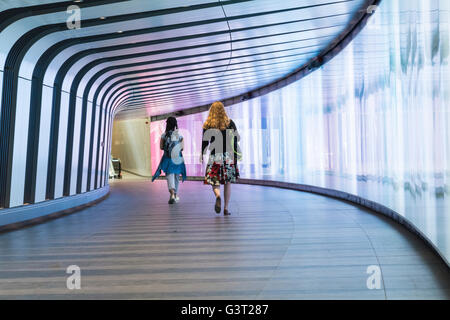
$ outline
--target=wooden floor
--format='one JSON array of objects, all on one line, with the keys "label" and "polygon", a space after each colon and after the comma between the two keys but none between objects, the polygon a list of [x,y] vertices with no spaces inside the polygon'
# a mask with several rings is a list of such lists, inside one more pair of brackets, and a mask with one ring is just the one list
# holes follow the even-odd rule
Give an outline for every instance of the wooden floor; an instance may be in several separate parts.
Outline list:
[{"label": "wooden floor", "polygon": [[[268,299],[450,299],[450,276],[448,268],[419,239],[388,220],[343,202],[302,192],[255,186],[233,185],[231,216],[216,215],[213,210],[213,197],[210,188],[198,182],[186,182],[180,186],[180,203],[169,206],[165,181],[150,182],[141,179],[112,182],[111,196],[101,203],[77,213],[42,224],[0,235],[0,299]],[[373,265],[382,267],[382,289],[368,290],[367,285],[367,268]],[[67,277],[66,268],[74,264],[81,268],[81,290],[69,290],[66,286]]]}]

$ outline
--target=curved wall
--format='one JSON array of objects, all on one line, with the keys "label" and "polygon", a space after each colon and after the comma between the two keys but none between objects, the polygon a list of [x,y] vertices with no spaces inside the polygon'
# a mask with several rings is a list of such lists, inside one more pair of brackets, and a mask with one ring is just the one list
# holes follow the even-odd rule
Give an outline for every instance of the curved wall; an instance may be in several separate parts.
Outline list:
[{"label": "curved wall", "polygon": [[[450,44],[450,3],[445,0],[419,1],[399,0],[382,2],[364,30],[334,59],[303,79],[272,93],[227,108],[229,114],[235,121],[240,131],[244,158],[240,168],[242,178],[273,180],[310,185],[342,191],[380,204],[396,212],[421,232],[448,262],[450,257],[450,202],[449,198],[450,164],[450,68],[449,64]],[[185,155],[189,175],[203,175],[203,169],[198,161],[201,139],[201,125],[207,113],[179,117],[179,124],[187,141]],[[157,144],[164,122],[152,122],[152,145]],[[152,168],[156,168],[160,156],[158,148],[152,147]]]},{"label": "curved wall", "polygon": [[[175,105],[166,99],[166,95],[177,96],[177,101],[184,101],[183,109],[187,109],[201,103],[198,99],[209,102],[211,96],[205,92],[200,95],[191,81],[202,80],[206,72],[213,83],[209,92],[221,92],[223,97],[238,94],[265,85],[305,64],[329,46],[364,16],[364,9],[375,0],[343,0],[330,2],[326,0],[287,0],[282,3],[265,0],[254,1],[246,0],[191,0],[187,6],[184,0],[153,1],[143,0],[101,0],[79,1],[53,1],[23,0],[0,5],[0,188],[0,226],[27,216],[18,213],[36,211],[40,216],[54,212],[39,209],[52,207],[51,203],[64,203],[64,207],[77,206],[91,195],[99,196],[108,190],[108,166],[111,147],[112,121],[119,110],[137,107],[141,109],[140,117],[176,110]],[[236,82],[232,87],[229,82],[220,83],[217,74],[232,70],[229,66],[237,69],[228,80]],[[158,107],[148,111],[142,104],[147,105],[150,101],[158,101]],[[189,88],[180,93],[178,88],[188,84]],[[246,69],[247,78],[241,78],[244,65]],[[252,84],[241,81],[253,77]],[[190,95],[188,104],[185,95]]]},{"label": "curved wall", "polygon": [[[77,92],[78,85],[84,89],[89,79],[79,77],[84,74],[69,67],[77,61],[80,48],[74,45],[96,40],[88,36],[103,33],[99,38],[108,36],[108,28],[94,28],[103,22],[98,17],[98,8],[104,13],[113,15],[115,10],[121,12],[119,5],[124,0],[95,0],[83,4],[82,24],[86,28],[69,30],[66,23],[68,16],[66,10],[70,2],[55,2],[48,6],[40,2],[28,0],[21,3],[29,7],[19,7],[0,13],[7,18],[6,24],[0,24],[0,38],[2,45],[0,49],[0,168],[0,230],[4,226],[23,222],[77,208],[106,196],[110,190],[107,181],[108,160],[113,112],[94,100],[87,100],[87,92]],[[112,24],[121,20],[120,16],[110,18]],[[76,31],[85,37],[73,37]],[[97,90],[95,85],[91,90]]]}]

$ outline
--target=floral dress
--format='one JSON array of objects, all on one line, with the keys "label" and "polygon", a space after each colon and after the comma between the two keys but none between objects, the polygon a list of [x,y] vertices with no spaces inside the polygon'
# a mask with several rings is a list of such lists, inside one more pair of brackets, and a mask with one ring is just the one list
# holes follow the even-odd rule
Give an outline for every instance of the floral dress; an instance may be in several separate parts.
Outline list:
[{"label": "floral dress", "polygon": [[[211,150],[206,168],[204,183],[205,184],[216,186],[227,183],[235,183],[239,176],[239,172],[237,162],[240,152],[238,147],[239,135],[233,121],[231,120],[229,125],[226,130],[219,131],[221,132],[223,140],[223,148],[220,150]],[[215,138],[213,137],[208,141],[203,140],[202,147],[203,154],[207,146],[212,146]],[[202,134],[205,136],[205,129]]]}]

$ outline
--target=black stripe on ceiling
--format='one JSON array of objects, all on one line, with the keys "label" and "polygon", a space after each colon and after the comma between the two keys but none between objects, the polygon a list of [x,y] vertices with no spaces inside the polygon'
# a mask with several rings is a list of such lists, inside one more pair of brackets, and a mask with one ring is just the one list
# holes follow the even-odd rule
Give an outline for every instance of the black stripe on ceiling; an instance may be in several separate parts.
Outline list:
[{"label": "black stripe on ceiling", "polygon": [[[191,84],[195,84],[207,82],[205,80],[209,82],[214,79],[219,78],[216,73],[210,73],[215,75],[211,77],[205,77],[209,73],[200,74],[187,76],[168,78],[162,78],[164,74],[157,76],[161,79],[156,79],[151,81],[139,82],[132,84],[126,85],[119,88],[119,90],[126,88],[126,91],[122,92],[136,92],[136,90],[151,89],[146,91],[157,91],[169,89],[175,89]],[[257,74],[260,72],[267,72],[268,69],[262,67],[273,65],[273,63],[266,65],[259,65],[253,66],[252,70],[248,71],[243,71],[237,68],[238,72],[234,73],[227,72],[227,74],[220,76],[220,79],[225,79],[237,76],[241,76],[243,74]],[[284,64],[290,63],[299,61],[297,59],[285,62],[277,62],[276,65],[281,67]],[[174,79],[184,79],[186,80],[174,81],[170,81]]]},{"label": "black stripe on ceiling", "polygon": [[[262,77],[264,76],[249,78],[240,81],[222,82],[214,83],[207,85],[199,86],[185,89],[175,93],[169,93],[151,96],[152,95],[144,95],[140,97],[134,97],[125,100],[121,107],[127,108],[131,105],[153,102],[166,101],[172,101],[180,97],[187,96],[192,96],[198,93],[202,93],[217,89],[218,88],[237,88],[237,87],[249,90],[255,87],[255,83],[260,85],[262,81],[269,79],[274,79],[273,75]],[[281,73],[276,74],[279,76]],[[171,99],[164,99],[169,98]]]},{"label": "black stripe on ceiling", "polygon": [[[223,61],[229,60],[229,57],[207,60],[203,60],[192,62],[170,65],[148,69],[151,65],[161,63],[189,59],[213,56],[229,52],[226,50],[223,51],[211,52],[199,54],[175,57],[153,60],[143,61],[132,63],[119,65],[115,65],[102,69],[102,73],[104,74],[110,71],[138,67],[142,67],[147,68],[139,70],[122,72],[116,74],[120,76],[132,74],[137,74],[145,72],[162,71],[178,68],[182,68],[195,65],[199,65]],[[321,45],[311,45],[307,46],[284,49],[247,54],[232,57],[232,60],[246,58],[256,56],[261,56],[267,54],[274,54],[278,53],[319,47]],[[272,44],[270,45],[265,45],[255,46],[239,49],[242,51],[278,45],[279,44]],[[316,53],[314,52],[305,52],[308,53]]]},{"label": "black stripe on ceiling", "polygon": [[[241,85],[215,86],[215,88],[208,88],[191,93],[175,95],[171,97],[167,97],[156,99],[145,99],[141,101],[132,103],[120,103],[116,109],[124,112],[128,110],[162,108],[168,104],[172,105],[186,105],[185,101],[191,101],[205,100],[213,102],[218,100],[217,97],[219,93],[224,97],[231,97],[245,89],[247,89],[246,93],[254,88],[258,87],[257,83],[252,82],[250,86]],[[182,109],[181,107],[176,109]]]},{"label": "black stripe on ceiling", "polygon": [[[173,82],[176,84],[181,83],[181,85],[177,85],[171,86],[167,84],[152,85],[143,87],[138,86],[134,88],[127,86],[129,92],[132,92],[135,97],[136,92],[140,93],[142,89],[154,87],[155,89],[144,91],[147,92],[167,92],[169,91],[165,89],[174,89],[176,90],[181,87],[185,87],[189,85],[188,84],[192,82],[194,80],[184,80],[186,81],[181,81]],[[215,77],[210,77],[210,79],[215,79],[219,77],[217,76],[213,76]],[[124,95],[122,93],[118,98],[119,98]],[[200,80],[204,80],[203,76]],[[198,82],[195,84],[201,83],[203,82]],[[125,94],[128,91],[124,91]],[[223,76],[226,77],[227,75]],[[198,78],[197,81],[199,80]]]},{"label": "black stripe on ceiling", "polygon": [[[113,94],[109,97],[104,105],[104,100],[110,91],[114,89],[114,87],[121,83],[143,79],[150,79],[156,76],[165,75],[170,75],[181,74],[189,72],[195,72],[208,70],[226,67],[229,63],[214,66],[210,66],[197,68],[193,68],[188,70],[167,72],[167,73],[155,75],[151,75],[122,79],[117,81],[113,84],[111,84],[105,92],[102,100],[101,105],[110,106],[110,104]],[[307,55],[316,53],[314,52],[305,52],[307,53],[302,53],[285,55],[277,57],[272,57],[260,59],[255,59],[248,61],[238,62],[234,63],[230,63],[230,66],[236,66],[263,61],[270,61],[282,59]],[[137,73],[142,73],[142,71],[136,72],[129,71],[125,73],[114,75],[106,78],[102,84],[102,87],[106,85],[106,83],[120,76],[129,75]],[[250,55],[251,56],[258,56],[258,54]],[[153,68],[156,70],[160,70],[160,68]],[[217,72],[216,70],[212,72]]]},{"label": "black stripe on ceiling", "polygon": [[[123,64],[119,65],[115,64],[109,67],[102,69],[99,75],[110,71],[127,68],[141,66],[147,66],[158,63],[180,60],[196,58],[210,56],[227,52],[227,49],[222,51],[218,51],[205,53],[201,54],[191,55],[169,58],[139,62],[135,63]],[[263,45],[253,46],[236,49],[234,51],[241,51],[272,46],[277,46],[290,43],[302,42],[306,40],[302,39],[300,40],[287,41]],[[257,55],[272,53],[277,53],[290,50],[297,50],[310,48],[319,46],[317,45],[309,45],[311,46],[306,46],[275,51],[259,52]],[[153,55],[159,53],[141,53],[137,55],[133,54],[133,58],[138,57],[144,57]],[[222,59],[210,60],[206,60],[194,63],[195,64],[207,63],[229,59],[227,58],[220,58]],[[174,68],[186,65],[173,65],[162,68]],[[241,56],[236,56],[232,58],[235,59],[250,56],[252,55],[245,55]],[[92,69],[93,65],[89,64],[85,66],[88,70]],[[112,57],[115,61],[117,57]],[[128,58],[128,56],[120,56],[123,57]],[[176,50],[184,50],[179,48]],[[101,58],[102,62],[105,61]],[[85,72],[79,72],[83,74]],[[97,78],[95,75],[93,78]]]},{"label": "black stripe on ceiling", "polygon": [[[120,73],[120,76],[128,75],[133,74],[140,74],[144,72],[161,71],[179,68],[183,68],[191,66],[199,66],[206,65],[212,63],[224,61],[228,60],[228,58],[219,58],[221,59],[208,60],[200,61],[196,63],[190,63],[174,65],[169,66],[165,67],[160,67],[149,69],[144,69]],[[300,48],[293,48],[276,51],[271,51],[233,57],[232,60],[252,57],[278,53],[297,50],[306,49],[310,47],[302,47]],[[184,69],[181,71],[170,72],[164,73],[160,73],[148,76],[150,78],[160,75],[181,74],[197,70],[203,70],[203,68],[198,68],[196,69]],[[226,66],[248,63],[260,60],[254,60],[237,62],[233,64],[224,64],[215,66],[209,66],[205,68],[218,68]],[[319,51],[308,51],[297,53],[300,55],[305,55],[317,53]],[[280,58],[280,59],[287,56],[282,56],[278,57],[273,57],[273,59]],[[146,67],[151,63],[142,65]],[[311,48],[317,46],[310,46]],[[148,78],[145,75],[144,78]]]},{"label": "black stripe on ceiling", "polygon": [[[215,80],[219,77],[217,75],[210,77],[205,77],[199,74],[198,79],[193,79],[182,81],[178,81],[167,84],[151,85],[147,86],[137,86],[133,88],[127,87],[127,91],[123,91],[118,97],[119,99],[125,95],[130,96],[134,96],[138,93],[165,92],[169,89],[177,90],[179,88],[183,88],[192,85],[199,85],[206,84],[210,83]],[[267,69],[263,69],[259,71],[253,70],[246,72],[240,72],[231,74],[227,73],[227,74],[220,77],[220,80],[234,80],[233,78],[237,75],[245,78],[253,76],[259,76],[263,74],[274,74],[285,73],[285,70],[283,70],[272,72]]]},{"label": "black stripe on ceiling", "polygon": [[[167,99],[160,102],[144,102],[140,104],[138,103],[131,105],[123,106],[119,109],[120,113],[125,113],[128,111],[136,111],[145,109],[152,112],[152,110],[157,109],[165,109],[165,105],[169,102],[172,106],[176,106],[176,112],[183,110],[193,102],[200,103],[208,104],[209,107],[212,102],[217,101],[217,96],[227,97],[231,97],[238,94],[246,87],[236,87],[229,90],[220,89],[212,90],[204,93],[200,93],[193,95],[186,95],[177,99],[172,99],[174,100]],[[198,111],[199,112],[203,112],[209,109]],[[182,117],[182,114],[177,115]]]},{"label": "black stripe on ceiling", "polygon": [[211,87],[221,86],[228,85],[233,85],[244,82],[253,80],[260,81],[270,78],[272,79],[276,75],[278,76],[283,73],[285,74],[285,70],[281,70],[283,71],[271,73],[267,75],[259,74],[250,74],[249,76],[236,79],[230,79],[227,81],[222,81],[222,76],[216,77],[213,79],[217,81],[211,81],[204,83],[197,84],[189,86],[190,85],[185,85],[185,87],[174,90],[162,91],[150,92],[146,91],[142,92],[133,92],[133,94],[127,97],[126,103],[140,101],[144,99],[149,100],[147,99],[156,98],[170,96],[175,96],[181,93],[191,92],[193,90],[199,90]]},{"label": "black stripe on ceiling", "polygon": [[[66,62],[58,74],[55,81],[54,87],[59,87],[65,74],[64,71],[68,70],[75,61],[89,54],[93,53],[91,49],[85,51],[75,55],[66,61]],[[76,83],[78,78],[81,81],[82,76],[97,65],[110,60],[115,60],[116,57],[110,57],[113,59],[107,58],[103,58],[93,61],[85,66],[77,75],[74,81]],[[304,30],[280,33],[241,39],[240,39],[235,42],[242,41],[246,41],[268,37],[273,37],[310,31],[313,29]],[[146,55],[159,54],[169,52],[173,52],[181,50],[204,47],[205,46],[221,44],[222,42],[200,45],[190,47],[169,49],[157,51],[148,54]],[[87,105],[87,96],[93,82],[105,72],[102,71],[93,76],[86,87],[83,100],[83,106]],[[328,35],[315,38],[307,38],[300,40],[303,41],[332,37],[334,35]],[[341,25],[331,26],[316,29],[326,29],[340,27]],[[175,40],[179,40],[179,38],[172,39],[164,39],[164,42]],[[127,47],[135,47],[140,45],[132,44]],[[254,29],[255,27],[239,29],[239,31],[246,29]],[[118,49],[116,45],[110,48],[113,49],[111,50]],[[210,34],[204,34],[195,36],[205,36]],[[125,49],[122,44],[119,49]],[[149,44],[147,41],[143,44]],[[102,51],[106,48],[101,48]],[[94,50],[99,51],[99,48]],[[154,41],[150,41],[152,44]],[[120,56],[116,58],[122,58]],[[133,54],[132,56],[137,56]]]},{"label": "black stripe on ceiling", "polygon": [[[143,97],[143,98],[131,101],[126,99],[122,104],[121,102],[121,107],[133,105],[137,105],[143,103],[154,103],[171,102],[176,100],[180,98],[190,97],[194,97],[201,94],[208,94],[211,92],[216,92],[219,88],[219,90],[231,88],[243,87],[246,83],[250,83],[255,84],[259,81],[257,79],[246,81],[238,81],[228,84],[215,83],[198,89],[194,91],[187,91],[178,93],[168,94],[152,97]],[[217,101],[217,98],[213,100]]]},{"label": "black stripe on ceiling", "polygon": [[[144,101],[140,103],[136,103],[128,105],[122,105],[116,110],[120,110],[121,112],[134,111],[141,109],[145,109],[150,110],[156,108],[163,108],[167,104],[181,106],[177,109],[183,109],[184,111],[185,106],[190,104],[194,101],[208,101],[208,108],[212,102],[217,101],[217,96],[220,95],[225,96],[232,97],[241,92],[244,87],[240,86],[231,88],[233,89],[227,91],[227,87],[223,88],[213,89],[208,90],[204,92],[198,92],[191,94],[180,95],[177,97],[156,100]],[[206,109],[195,113],[207,111],[210,108]],[[226,101],[229,98],[225,98]],[[181,114],[177,115],[181,117]]]},{"label": "black stripe on ceiling", "polygon": [[[305,19],[293,21],[286,22],[274,24],[267,25],[254,27],[254,29],[270,26],[276,25],[280,25],[290,23],[294,23],[298,22],[309,21],[319,19],[324,19],[329,18],[335,16],[341,16],[348,15],[348,13],[345,14],[333,15],[330,16],[320,17],[309,19]],[[310,31],[314,30],[312,29],[308,30]],[[266,14],[268,14],[267,12]]]},{"label": "black stripe on ceiling", "polygon": [[[288,70],[281,70],[278,72],[272,72],[252,70],[248,72],[239,72],[239,79],[235,79],[230,77],[222,76],[218,76],[216,72],[213,73],[216,74],[212,77],[202,78],[205,79],[209,79],[206,81],[197,81],[201,79],[197,79],[195,82],[189,81],[183,81],[183,83],[175,87],[169,87],[165,90],[157,89],[151,89],[149,90],[144,87],[136,87],[135,89],[124,91],[119,95],[111,102],[111,106],[116,106],[120,102],[131,97],[136,98],[143,96],[148,96],[152,94],[166,94],[177,93],[183,90],[190,88],[196,88],[200,86],[205,85],[212,83],[220,83],[224,82],[231,83],[234,81],[238,81],[242,78],[261,77],[265,75],[270,75],[277,74],[277,77],[281,76],[283,72],[285,75]],[[290,68],[291,70],[294,68]]]},{"label": "black stripe on ceiling", "polygon": [[[185,76],[179,76],[168,78],[166,78],[138,83],[130,84],[129,85],[135,85],[137,86],[141,84],[154,83],[167,81],[179,79],[189,79],[185,81],[189,81],[192,76],[199,77],[207,75],[212,75],[217,76],[216,70],[211,72],[204,72],[204,73]],[[273,62],[256,65],[252,65],[247,67],[239,67],[230,71],[235,71],[242,72],[247,69],[254,70],[255,68],[276,66],[282,64],[286,64],[296,62],[299,60],[297,59],[286,60],[288,61],[278,62]],[[116,102],[122,93],[116,97],[110,102],[108,102],[108,106],[115,106]],[[120,90],[128,87],[128,85],[124,85],[116,89],[115,94]]]},{"label": "black stripe on ceiling", "polygon": [[[212,56],[229,52],[229,50],[221,50],[219,51],[211,51],[211,52],[160,59],[135,62],[136,63],[118,64],[114,64],[105,68],[100,71],[101,75],[110,71],[141,66],[147,66],[153,64],[173,61],[203,57]],[[107,62],[113,62],[126,60],[136,58],[150,57],[151,56],[161,54],[161,51],[172,52],[192,49],[189,47],[179,47],[174,49],[151,52],[144,52],[98,59],[83,67],[90,70],[96,65]],[[303,42],[310,40],[315,40],[313,37],[308,39],[302,39],[265,44],[239,48],[234,50],[234,52],[269,47],[273,47],[288,44]],[[269,53],[274,53],[292,50],[297,50],[321,46],[318,44],[314,45],[311,45],[274,51],[258,52],[258,55]],[[230,58],[222,58],[217,60],[206,60],[194,63],[194,64],[205,63],[229,59]],[[223,44],[223,42],[216,43],[196,46],[194,47],[199,48],[219,44]],[[230,59],[236,59],[248,56],[250,55],[244,55],[240,56],[234,56]],[[174,65],[163,67],[162,69],[167,68],[178,67]],[[328,38],[331,36],[318,37],[321,38]],[[253,38],[243,39],[246,40],[250,40]],[[79,73],[84,74],[81,70]]]},{"label": "black stripe on ceiling", "polygon": [[[325,16],[313,18],[308,19],[304,19],[292,21],[279,23],[275,24],[271,24],[263,26],[259,26],[253,28],[256,29],[269,26],[280,25],[291,23],[293,23],[309,21],[321,19],[326,19],[332,17],[342,16],[349,15],[349,13],[344,13],[346,14],[341,14]],[[310,29],[307,31],[311,31],[315,29]],[[96,89],[99,90],[101,89]],[[318,27],[317,29],[319,29]]]},{"label": "black stripe on ceiling", "polygon": [[[363,29],[374,12],[367,10],[370,6],[379,6],[382,0],[367,0],[352,20],[349,27],[334,41],[317,57],[313,59],[308,63],[282,78],[269,84],[243,94],[226,99],[222,101],[226,107],[257,97],[265,95],[275,90],[277,90],[303,78],[332,59],[342,51],[359,33]],[[163,120],[171,116],[178,117],[203,112],[209,110],[211,104],[208,104],[186,109],[179,111],[162,114],[151,117],[151,121],[156,121]]]},{"label": "black stripe on ceiling", "polygon": [[67,1],[37,5],[22,7],[13,8],[5,10],[0,12],[0,33],[10,25],[18,20],[33,16],[41,15],[63,11],[64,11],[70,6],[75,4],[81,8],[86,8],[94,6],[104,5],[129,1],[131,0],[92,0],[78,3],[74,3],[74,1]]},{"label": "black stripe on ceiling", "polygon": [[[202,54],[190,56],[170,58],[155,60],[148,62],[146,61],[120,66],[120,68],[127,68],[141,66],[146,68],[145,70],[138,70],[123,72],[112,75],[104,80],[104,82],[108,82],[115,78],[128,75],[139,74],[145,72],[162,71],[179,68],[184,68],[186,67],[214,63],[228,60],[228,58],[222,58],[174,65],[152,68],[147,68],[154,64],[170,61],[182,60],[186,58],[192,58],[197,57],[208,56],[211,54]],[[271,54],[276,54],[296,50],[302,50],[318,46],[305,46],[307,47],[292,48],[274,51],[262,52],[233,57],[233,59],[240,59]],[[226,66],[230,66],[263,60],[254,59],[252,60],[233,63],[229,63],[225,65],[211,66],[192,69],[188,69],[180,71],[166,72],[163,75],[180,74],[197,70],[202,70]],[[318,53],[318,51],[309,51],[307,52],[302,52],[295,55],[305,55]],[[106,72],[111,71],[118,68],[115,66],[102,69]],[[142,76],[145,78],[151,78],[158,75],[152,76]],[[282,58],[287,56],[281,56],[279,57],[273,57],[273,59]]]},{"label": "black stripe on ceiling", "polygon": [[[108,88],[103,96],[101,104],[102,105],[111,106],[110,101],[116,92],[117,91],[121,88],[117,88],[114,92],[108,99],[106,104],[104,104],[104,100],[106,96],[112,88],[120,83],[122,83],[136,80],[149,79],[149,78],[161,76],[161,74],[153,76],[144,76],[131,78],[120,80],[113,84]],[[96,95],[97,95],[106,83],[114,78],[118,76],[123,76],[121,75],[114,75],[107,79],[100,85],[98,86]],[[185,73],[187,72],[198,71],[214,68],[220,67],[224,67],[224,65],[220,65],[218,66],[210,67],[194,69],[189,70],[183,72]],[[165,73],[165,75],[174,74],[180,74],[184,71],[176,71],[178,72]],[[234,63],[230,65],[235,65],[245,63],[249,63],[249,61],[246,62]],[[279,59],[284,57],[276,57],[272,59]],[[138,74],[143,72],[142,71],[134,73]],[[130,74],[133,74],[133,72],[130,72]],[[94,98],[94,101],[96,101],[96,98]],[[295,55],[290,55],[293,56]]]},{"label": "black stripe on ceiling", "polygon": [[[188,81],[178,85],[165,88],[154,89],[150,89],[143,87],[137,87],[133,90],[126,92],[127,97],[131,97],[134,98],[142,96],[153,93],[169,93],[174,91],[172,90],[183,90],[187,88],[198,88],[204,85],[207,85],[220,79],[220,83],[232,83],[237,80],[233,78],[228,78],[224,76],[217,77],[217,76],[206,78],[207,80],[203,77],[196,82]],[[265,78],[265,76],[275,77],[286,73],[286,70],[282,69],[282,70],[259,72],[249,71],[251,72],[238,72],[239,80],[244,79],[250,79],[256,77]]]},{"label": "black stripe on ceiling", "polygon": [[[131,90],[129,91],[125,91],[118,96],[117,97],[112,103],[112,107],[115,108],[120,104],[130,97],[133,97],[136,90]],[[248,75],[243,78],[249,78],[252,76],[263,76],[264,74],[268,74],[267,69],[255,72],[253,69],[250,71],[244,71],[238,70],[241,75]],[[203,82],[206,83],[211,83],[213,79],[214,80],[217,79],[217,75],[215,72],[213,77],[202,77],[208,81]],[[279,76],[283,72],[284,72],[285,75],[285,71],[284,71],[280,72],[270,72],[269,74],[275,75],[276,74]],[[226,78],[226,74],[225,76],[221,76],[220,80],[222,81],[231,80]],[[184,87],[187,84],[183,84]],[[190,82],[185,82],[188,83]]]},{"label": "black stripe on ceiling", "polygon": [[176,97],[168,99],[144,101],[140,102],[141,103],[125,104],[120,106],[120,110],[123,111],[143,109],[151,110],[151,109],[164,107],[168,103],[175,106],[181,105],[185,106],[189,104],[183,102],[186,101],[195,101],[198,103],[199,100],[204,100],[212,102],[217,101],[217,96],[228,97],[237,94],[243,90],[249,91],[258,85],[254,83],[250,86],[244,86],[240,85],[224,87],[219,87],[215,89],[209,89],[204,91],[198,90],[200,91],[194,94],[195,95],[190,94],[180,95]]},{"label": "black stripe on ceiling", "polygon": [[[104,52],[135,48],[143,47],[156,44],[186,40],[191,40],[195,38],[208,37],[215,36],[226,32],[221,31],[217,32],[179,37],[157,40],[146,41],[137,43],[127,44],[85,50],[75,54],[64,63],[60,70],[68,70],[76,62],[89,55]],[[248,41],[271,37],[275,37],[312,31],[341,27],[344,25],[333,25],[331,26],[286,32],[239,39],[233,41],[236,43],[242,41]],[[168,53],[185,50],[196,49],[211,46],[213,46],[230,43],[227,41],[222,41],[218,42],[184,47],[179,47],[168,49],[154,51],[145,53],[146,56]],[[82,70],[86,69],[87,70],[83,75],[93,68],[98,64],[136,57],[141,57],[143,53],[138,53],[134,54],[108,57],[98,59],[91,62],[78,72],[83,74]],[[326,35],[313,38],[306,38],[294,41],[308,41],[332,37],[335,35]],[[265,28],[267,25],[260,26],[247,28],[235,29],[235,32],[245,31],[257,28]],[[58,75],[63,74],[63,72],[59,72]],[[63,76],[58,76],[55,78],[60,78]]]},{"label": "black stripe on ceiling", "polygon": [[[233,43],[232,30],[230,26],[229,20],[227,19],[227,21],[226,21],[229,32],[230,49],[229,52],[229,63],[231,63],[233,55]],[[228,18],[224,7],[222,5],[222,10],[225,17],[225,18]],[[223,71],[222,75],[226,73],[228,68],[228,65],[227,68]],[[218,0],[219,2],[222,0]]]}]

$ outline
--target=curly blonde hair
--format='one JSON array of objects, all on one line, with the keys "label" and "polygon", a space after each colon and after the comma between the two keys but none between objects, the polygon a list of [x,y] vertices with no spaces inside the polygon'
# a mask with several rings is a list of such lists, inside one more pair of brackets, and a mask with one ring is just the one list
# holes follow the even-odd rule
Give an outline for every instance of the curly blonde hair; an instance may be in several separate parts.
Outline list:
[{"label": "curly blonde hair", "polygon": [[203,129],[214,129],[225,130],[228,126],[230,124],[230,120],[226,113],[223,103],[216,101],[211,106],[209,110],[209,114],[208,117],[203,126]]}]

